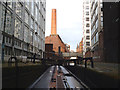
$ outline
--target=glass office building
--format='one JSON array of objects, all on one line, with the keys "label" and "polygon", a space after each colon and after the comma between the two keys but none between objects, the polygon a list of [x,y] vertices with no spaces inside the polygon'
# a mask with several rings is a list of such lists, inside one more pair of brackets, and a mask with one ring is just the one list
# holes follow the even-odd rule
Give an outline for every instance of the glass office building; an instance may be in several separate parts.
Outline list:
[{"label": "glass office building", "polygon": [[[35,56],[43,58],[43,54],[45,51],[45,30],[46,6],[46,1],[44,0],[30,0],[30,1],[28,0],[24,2],[22,0],[16,1],[18,0],[11,1],[13,0],[7,0],[7,2],[0,2],[0,57],[4,57],[5,58],[3,59],[7,61],[12,55],[20,57],[25,56],[30,57],[34,55],[36,53],[37,55]],[[4,54],[3,51],[3,47],[4,49]]]}]

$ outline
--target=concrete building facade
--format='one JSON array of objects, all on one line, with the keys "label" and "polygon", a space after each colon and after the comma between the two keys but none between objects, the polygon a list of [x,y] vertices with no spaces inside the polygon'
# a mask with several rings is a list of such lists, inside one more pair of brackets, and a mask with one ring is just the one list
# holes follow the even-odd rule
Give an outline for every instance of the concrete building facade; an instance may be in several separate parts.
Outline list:
[{"label": "concrete building facade", "polygon": [[90,15],[91,17],[90,8],[91,3],[90,5],[90,0],[83,0],[83,54],[85,57],[85,52],[88,50],[86,49],[91,47],[91,20]]},{"label": "concrete building facade", "polygon": [[104,39],[103,32],[103,14],[102,7],[103,9],[103,4],[102,0],[91,0],[90,4],[91,3],[90,9],[91,8],[90,12],[91,14],[91,50],[92,54],[91,55],[97,59],[95,60],[103,60],[103,37]]},{"label": "concrete building facade", "polygon": [[[6,3],[4,2],[0,2],[0,38],[0,52],[2,59],[6,60],[7,61],[9,57],[14,56],[22,57],[23,56],[32,56],[36,53],[38,57],[43,57],[43,53],[45,50],[45,30],[46,6],[46,1],[44,0],[39,0],[33,1],[35,0],[28,2],[22,2],[15,1],[17,2],[12,2],[12,0]],[[4,47],[4,52],[2,52],[2,51]],[[5,14],[6,16],[6,21],[5,18]],[[4,13],[7,12],[6,14]],[[4,27],[5,25],[5,29]]]}]

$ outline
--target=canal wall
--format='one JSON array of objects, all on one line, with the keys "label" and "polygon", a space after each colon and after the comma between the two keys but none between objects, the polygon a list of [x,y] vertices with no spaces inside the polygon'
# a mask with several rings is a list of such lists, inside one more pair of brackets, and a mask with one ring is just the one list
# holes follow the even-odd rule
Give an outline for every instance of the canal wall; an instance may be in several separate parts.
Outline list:
[{"label": "canal wall", "polygon": [[95,71],[91,70],[91,69],[78,66],[65,66],[65,68],[66,68],[76,75],[78,78],[90,88],[119,88],[120,79],[117,79],[108,75]]},{"label": "canal wall", "polygon": [[18,68],[14,67],[6,67],[2,68],[2,86],[3,90],[5,88],[27,88],[37,79],[49,68],[49,66],[37,65],[32,65],[28,66],[19,66]]}]

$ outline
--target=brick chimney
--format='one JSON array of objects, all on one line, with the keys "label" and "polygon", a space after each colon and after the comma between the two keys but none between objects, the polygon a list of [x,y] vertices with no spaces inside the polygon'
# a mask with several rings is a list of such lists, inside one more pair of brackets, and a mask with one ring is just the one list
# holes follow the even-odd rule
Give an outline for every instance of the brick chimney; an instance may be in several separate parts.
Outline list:
[{"label": "brick chimney", "polygon": [[57,33],[56,26],[57,28],[56,23],[56,9],[52,9],[52,13],[51,26],[51,35],[56,35]]}]

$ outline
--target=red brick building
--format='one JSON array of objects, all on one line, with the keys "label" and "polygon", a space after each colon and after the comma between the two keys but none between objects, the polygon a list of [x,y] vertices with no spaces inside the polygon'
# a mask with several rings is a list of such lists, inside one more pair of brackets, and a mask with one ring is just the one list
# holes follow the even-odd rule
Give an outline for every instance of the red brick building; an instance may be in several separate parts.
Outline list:
[{"label": "red brick building", "polygon": [[[52,9],[52,17],[51,21],[52,19],[51,24],[51,33],[49,37],[48,35],[45,39],[45,44],[52,44],[53,46],[53,51],[56,53],[65,52],[69,52],[70,50],[70,45],[65,44],[57,33],[56,27],[57,29],[57,25],[56,22],[57,24],[56,19],[56,9]],[[48,49],[50,48],[45,48]],[[50,50],[45,50],[48,51]]]},{"label": "red brick building", "polygon": [[87,57],[91,57],[91,53],[92,54],[90,50],[92,49],[88,48],[87,47],[87,52],[86,50],[85,55],[86,59]]},{"label": "red brick building", "polygon": [[81,41],[79,44],[78,46],[77,44],[76,52],[78,52],[82,54],[83,52],[83,37]]},{"label": "red brick building", "polygon": [[64,44],[64,43],[58,34],[54,34],[54,36],[52,33],[51,35],[46,37],[45,40],[45,44],[53,44],[53,51],[57,52],[61,51],[59,52],[69,52],[69,51],[66,44]]}]

